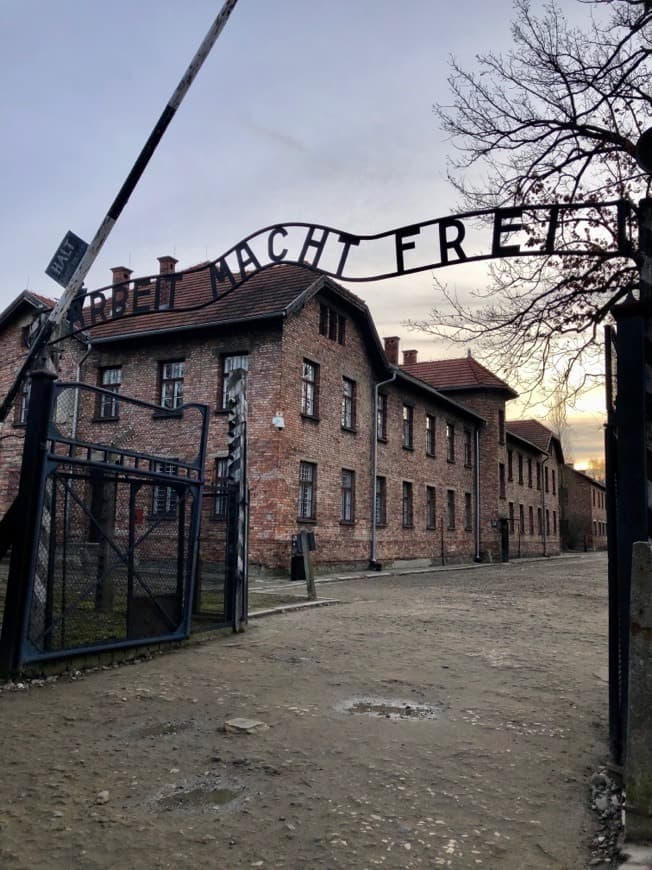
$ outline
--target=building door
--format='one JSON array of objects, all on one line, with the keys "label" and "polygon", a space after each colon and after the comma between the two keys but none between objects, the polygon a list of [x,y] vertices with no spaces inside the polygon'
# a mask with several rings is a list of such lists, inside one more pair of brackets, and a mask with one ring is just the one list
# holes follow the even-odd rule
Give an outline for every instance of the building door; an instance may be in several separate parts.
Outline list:
[{"label": "building door", "polygon": [[500,518],[500,530],[501,552],[501,562],[509,562],[509,526],[507,518]]}]

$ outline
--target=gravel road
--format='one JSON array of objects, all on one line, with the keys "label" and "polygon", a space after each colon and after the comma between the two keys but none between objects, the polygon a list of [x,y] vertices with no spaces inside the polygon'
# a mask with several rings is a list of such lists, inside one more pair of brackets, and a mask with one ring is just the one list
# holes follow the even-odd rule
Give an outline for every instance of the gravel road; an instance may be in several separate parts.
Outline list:
[{"label": "gravel road", "polygon": [[[317,585],[320,596],[338,597],[339,604],[255,620],[242,635],[222,635],[200,645],[132,664],[0,692],[2,778],[0,785],[0,867],[9,868],[306,868],[562,868],[588,868],[598,821],[591,811],[591,775],[605,762],[607,741],[607,595],[605,555],[590,555]],[[224,723],[238,717],[261,723],[248,734],[224,731]]]}]

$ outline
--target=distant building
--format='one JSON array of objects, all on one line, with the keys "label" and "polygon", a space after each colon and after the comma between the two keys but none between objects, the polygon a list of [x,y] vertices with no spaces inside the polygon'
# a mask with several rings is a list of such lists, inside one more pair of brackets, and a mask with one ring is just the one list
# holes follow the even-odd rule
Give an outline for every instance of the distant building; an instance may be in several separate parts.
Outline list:
[{"label": "distant building", "polygon": [[562,472],[562,507],[563,513],[562,542],[565,550],[606,550],[607,542],[606,486],[571,465],[564,465]]}]

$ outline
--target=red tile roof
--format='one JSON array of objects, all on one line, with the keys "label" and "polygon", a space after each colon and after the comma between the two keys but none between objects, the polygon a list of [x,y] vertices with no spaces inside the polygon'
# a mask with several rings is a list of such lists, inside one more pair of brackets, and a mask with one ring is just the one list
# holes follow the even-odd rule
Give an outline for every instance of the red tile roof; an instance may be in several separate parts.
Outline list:
[{"label": "red tile roof", "polygon": [[[213,301],[207,264],[200,264],[194,271],[184,273],[175,290],[175,307],[171,310],[150,312],[136,316],[125,316],[93,326],[89,330],[92,341],[120,339],[155,332],[163,332],[253,320],[282,315],[297,298],[320,279],[320,275],[312,270],[289,264],[277,265],[255,274],[245,283]],[[151,296],[141,296],[141,303],[153,304],[155,279],[151,279]],[[338,287],[339,291],[359,305],[364,305],[357,297]],[[127,308],[131,309],[133,291],[130,287]],[[110,288],[105,295],[110,299]],[[88,320],[88,311],[85,307],[85,316]],[[196,310],[180,310],[192,307]]]},{"label": "red tile roof", "polygon": [[413,376],[425,381],[439,390],[454,390],[458,389],[483,388],[499,389],[507,392],[514,398],[517,394],[509,385],[470,356],[462,358],[419,362],[400,366],[400,368]]},{"label": "red tile roof", "polygon": [[531,443],[540,450],[545,453],[549,453],[551,439],[556,438],[552,431],[536,420],[532,419],[509,421],[506,424],[507,433],[513,434]]}]

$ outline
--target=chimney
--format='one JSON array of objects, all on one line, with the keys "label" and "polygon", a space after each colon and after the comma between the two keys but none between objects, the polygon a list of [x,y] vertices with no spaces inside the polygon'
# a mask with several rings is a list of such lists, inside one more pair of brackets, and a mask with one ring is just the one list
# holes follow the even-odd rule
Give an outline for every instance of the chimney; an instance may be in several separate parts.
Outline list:
[{"label": "chimney", "polygon": [[171,256],[163,256],[158,258],[160,266],[160,274],[169,274],[175,272],[175,266],[179,260]]},{"label": "chimney", "polygon": [[132,270],[122,266],[117,267],[113,267],[111,270],[112,274],[112,284],[120,284],[129,282]]},{"label": "chimney", "polygon": [[394,365],[398,365],[399,347],[400,338],[395,336],[384,338],[384,347],[386,355],[390,364]]},{"label": "chimney", "polygon": [[413,350],[403,350],[403,364],[404,366],[416,364],[417,362],[417,350],[411,349]]}]

